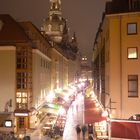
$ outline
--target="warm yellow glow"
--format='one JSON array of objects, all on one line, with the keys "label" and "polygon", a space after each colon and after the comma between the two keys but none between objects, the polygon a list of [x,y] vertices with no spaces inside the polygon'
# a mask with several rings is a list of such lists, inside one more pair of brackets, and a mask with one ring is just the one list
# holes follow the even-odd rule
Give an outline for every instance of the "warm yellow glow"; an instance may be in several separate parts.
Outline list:
[{"label": "warm yellow glow", "polygon": [[58,88],[56,89],[55,90],[56,93],[61,93],[62,92],[62,88]]},{"label": "warm yellow glow", "polygon": [[135,48],[128,48],[128,58],[137,58],[137,49]]},{"label": "warm yellow glow", "polygon": [[102,117],[108,117],[109,113],[108,115],[108,111],[104,111],[102,114]]},{"label": "warm yellow glow", "polygon": [[19,134],[19,138],[21,139],[25,136],[23,134]]},{"label": "warm yellow glow", "polygon": [[64,108],[62,106],[59,110],[59,115],[64,115],[66,112]]},{"label": "warm yellow glow", "polygon": [[21,103],[21,98],[17,98],[16,101],[17,103]]},{"label": "warm yellow glow", "polygon": [[99,103],[96,102],[95,105],[97,107],[99,107]]},{"label": "warm yellow glow", "polygon": [[23,92],[22,95],[22,97],[27,97],[27,93],[25,92]]},{"label": "warm yellow glow", "polygon": [[64,100],[67,101],[69,100],[69,96],[67,95],[65,95]]},{"label": "warm yellow glow", "polygon": [[22,103],[27,103],[27,98],[22,98]]},{"label": "warm yellow glow", "polygon": [[50,129],[52,127],[48,126],[46,126],[42,128],[46,129]]},{"label": "warm yellow glow", "polygon": [[99,123],[101,124],[99,125],[101,125],[103,130],[107,131],[107,121],[103,121]]},{"label": "warm yellow glow", "polygon": [[21,92],[17,92],[16,95],[17,97],[21,97]]},{"label": "warm yellow glow", "polygon": [[97,107],[96,106],[96,111],[99,111],[101,109]]},{"label": "warm yellow glow", "polygon": [[47,102],[52,102],[55,97],[55,95],[53,91],[50,91],[50,92],[47,96],[46,98]]}]

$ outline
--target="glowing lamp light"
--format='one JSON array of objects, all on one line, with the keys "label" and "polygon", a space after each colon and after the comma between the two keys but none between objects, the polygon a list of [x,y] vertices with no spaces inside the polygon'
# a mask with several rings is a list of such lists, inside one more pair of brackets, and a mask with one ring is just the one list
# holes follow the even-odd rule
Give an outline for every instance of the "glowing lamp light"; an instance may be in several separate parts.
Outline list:
[{"label": "glowing lamp light", "polygon": [[22,139],[23,139],[24,135],[23,134],[19,134],[19,138]]},{"label": "glowing lamp light", "polygon": [[56,104],[48,104],[48,105],[50,108],[59,109],[60,106]]},{"label": "glowing lamp light", "polygon": [[102,114],[102,117],[108,117],[109,114],[108,111],[104,111]]},{"label": "glowing lamp light", "polygon": [[56,89],[55,90],[56,93],[61,93],[62,92],[62,88],[58,88]]},{"label": "glowing lamp light", "polygon": [[77,87],[73,86],[71,87],[73,92],[76,92],[76,88]]},{"label": "glowing lamp light", "polygon": [[96,99],[96,96],[94,92],[92,90],[90,93],[91,97]]},{"label": "glowing lamp light", "polygon": [[77,88],[81,88],[82,87],[81,84],[76,85],[79,87]]},{"label": "glowing lamp light", "polygon": [[12,127],[12,120],[6,120],[5,123],[5,127]]},{"label": "glowing lamp light", "polygon": [[69,100],[69,96],[67,94],[64,98],[65,101],[67,102]]},{"label": "glowing lamp light", "polygon": [[83,79],[79,78],[79,82],[82,82],[82,80]]},{"label": "glowing lamp light", "polygon": [[46,100],[48,101],[46,102],[52,102],[55,97],[55,96],[54,92],[50,91],[50,92],[47,96]]},{"label": "glowing lamp light", "polygon": [[100,122],[102,126],[103,130],[105,130],[106,132],[107,128],[107,121],[104,121]]},{"label": "glowing lamp light", "polygon": [[59,115],[62,115],[66,113],[65,109],[62,107],[59,109]]},{"label": "glowing lamp light", "polygon": [[83,85],[81,86],[85,86],[85,82],[80,83]]},{"label": "glowing lamp light", "polygon": [[98,107],[99,107],[99,103],[95,103],[95,106]]},{"label": "glowing lamp light", "polygon": [[97,111],[101,110],[97,107],[96,110]]}]

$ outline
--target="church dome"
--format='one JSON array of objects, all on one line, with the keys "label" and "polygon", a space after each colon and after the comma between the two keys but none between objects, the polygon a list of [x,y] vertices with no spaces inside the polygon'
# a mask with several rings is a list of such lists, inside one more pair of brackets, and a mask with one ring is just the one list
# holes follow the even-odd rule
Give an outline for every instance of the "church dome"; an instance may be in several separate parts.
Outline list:
[{"label": "church dome", "polygon": [[41,29],[44,34],[49,36],[50,40],[55,42],[57,43],[61,43],[61,42],[63,38],[66,26],[66,20],[62,17],[61,6],[61,0],[50,0],[50,6],[49,17],[45,20]]},{"label": "church dome", "polygon": [[56,42],[61,42],[62,38],[63,31],[66,23],[65,19],[60,17],[56,15],[54,15],[46,19],[43,25],[42,29],[45,33],[46,34],[50,36],[52,37],[50,38],[53,38],[53,41],[55,37],[56,38],[58,39],[55,39]]}]

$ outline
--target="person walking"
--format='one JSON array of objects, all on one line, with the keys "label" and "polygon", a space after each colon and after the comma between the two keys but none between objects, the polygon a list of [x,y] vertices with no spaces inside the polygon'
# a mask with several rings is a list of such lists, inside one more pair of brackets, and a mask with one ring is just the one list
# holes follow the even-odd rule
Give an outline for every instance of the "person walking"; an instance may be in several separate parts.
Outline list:
[{"label": "person walking", "polygon": [[3,137],[2,133],[0,133],[0,140],[4,140]]},{"label": "person walking", "polygon": [[10,132],[10,140],[17,140],[15,136],[14,137],[14,132]]}]

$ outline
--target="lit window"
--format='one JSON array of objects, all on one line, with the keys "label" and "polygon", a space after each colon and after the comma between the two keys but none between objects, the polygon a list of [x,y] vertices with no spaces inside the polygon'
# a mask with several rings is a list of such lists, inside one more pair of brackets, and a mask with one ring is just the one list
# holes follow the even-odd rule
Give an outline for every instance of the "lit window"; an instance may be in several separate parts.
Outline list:
[{"label": "lit window", "polygon": [[128,23],[127,26],[127,34],[129,35],[133,34],[137,34],[137,24],[135,23]]},{"label": "lit window", "polygon": [[22,98],[22,103],[27,103],[27,98]]},{"label": "lit window", "polygon": [[138,58],[138,52],[136,47],[132,47],[134,48],[128,48],[128,59],[134,59]]},{"label": "lit window", "polygon": [[17,103],[21,103],[21,98],[17,98],[17,102],[16,100]]},{"label": "lit window", "polygon": [[21,97],[21,92],[17,92],[17,97]]},{"label": "lit window", "polygon": [[16,107],[19,108],[26,109],[27,107],[28,102],[27,98],[28,100],[28,96],[27,92],[17,92],[16,95],[17,96],[16,99]]},{"label": "lit window", "polygon": [[27,97],[27,93],[25,92],[23,92],[22,95],[22,97]]},{"label": "lit window", "polygon": [[138,75],[128,75],[128,97],[138,97]]}]

